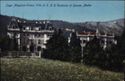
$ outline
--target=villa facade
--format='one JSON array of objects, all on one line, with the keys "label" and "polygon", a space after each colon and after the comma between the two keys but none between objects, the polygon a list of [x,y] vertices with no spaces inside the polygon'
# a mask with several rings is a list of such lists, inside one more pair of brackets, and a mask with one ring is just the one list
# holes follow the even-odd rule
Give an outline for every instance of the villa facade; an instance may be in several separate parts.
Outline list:
[{"label": "villa facade", "polygon": [[37,22],[39,21],[26,21],[13,18],[12,19],[7,28],[7,34],[11,39],[16,38],[17,40],[18,45],[18,49],[21,51],[37,52],[40,52],[41,50],[46,48],[46,45],[45,45],[50,38],[53,34],[54,33],[54,29],[52,25],[49,21]]},{"label": "villa facade", "polygon": [[[49,40],[52,36],[54,32],[54,28],[50,21],[29,21],[21,20],[13,18],[12,18],[10,23],[9,24],[7,28],[7,35],[12,39],[16,38],[18,46],[18,49],[21,51],[25,51],[32,52],[36,53],[37,52],[41,53],[42,49],[46,49],[46,44],[48,39]],[[106,34],[101,34],[98,29],[94,32],[90,32],[86,31],[80,32],[75,31],[75,29],[72,29],[69,34],[71,34],[68,37],[68,43],[70,43],[70,39],[72,35],[72,32],[76,32],[76,36],[81,40],[81,53],[82,51],[81,55],[83,56],[83,48],[85,47],[86,43],[93,39],[95,36],[100,39],[102,40],[102,47],[105,49],[109,44],[110,46],[113,42],[113,44],[117,44],[117,41],[113,38],[115,37],[114,34],[110,35],[105,33]],[[66,29],[66,31],[69,31],[69,29]],[[40,53],[39,56],[41,57]]]}]

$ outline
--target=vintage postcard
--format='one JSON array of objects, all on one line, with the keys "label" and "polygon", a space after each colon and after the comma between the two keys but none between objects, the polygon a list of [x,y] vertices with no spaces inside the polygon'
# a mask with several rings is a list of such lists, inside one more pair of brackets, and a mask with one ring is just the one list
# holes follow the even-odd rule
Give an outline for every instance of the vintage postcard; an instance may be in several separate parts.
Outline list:
[{"label": "vintage postcard", "polygon": [[0,0],[0,59],[1,61],[0,65],[1,69],[0,76],[1,81],[125,81],[125,14],[125,0]]}]

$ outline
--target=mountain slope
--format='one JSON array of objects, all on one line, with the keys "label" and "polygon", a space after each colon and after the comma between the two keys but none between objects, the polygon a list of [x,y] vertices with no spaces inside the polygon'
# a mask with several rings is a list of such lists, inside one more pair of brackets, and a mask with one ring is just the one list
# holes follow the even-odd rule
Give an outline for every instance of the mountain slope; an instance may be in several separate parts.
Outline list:
[{"label": "mountain slope", "polygon": [[[117,19],[119,20],[115,20],[104,22],[99,22],[99,25],[98,27],[97,24],[98,22],[89,22],[75,23],[68,22],[59,20],[50,20],[50,21],[53,25],[54,27],[58,29],[59,28],[66,30],[64,29],[68,28],[71,29],[75,29],[77,31],[94,31],[98,28],[99,29],[101,33],[112,33],[110,34],[114,33],[116,35],[121,35],[122,32],[124,27],[125,19]],[[6,28],[9,23],[11,19],[11,17],[9,16],[0,15],[0,35],[5,35],[6,31]],[[32,22],[41,21],[45,21],[43,20],[28,20],[16,17],[15,18],[28,21]]]}]

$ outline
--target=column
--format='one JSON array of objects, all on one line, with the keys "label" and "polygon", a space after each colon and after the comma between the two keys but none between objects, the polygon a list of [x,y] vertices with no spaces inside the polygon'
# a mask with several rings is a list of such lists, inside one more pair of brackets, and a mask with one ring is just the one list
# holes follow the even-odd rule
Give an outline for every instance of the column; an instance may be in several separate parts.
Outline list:
[{"label": "column", "polygon": [[85,45],[85,43],[83,43],[83,38],[80,38],[81,42],[81,63],[83,63],[83,48]]}]

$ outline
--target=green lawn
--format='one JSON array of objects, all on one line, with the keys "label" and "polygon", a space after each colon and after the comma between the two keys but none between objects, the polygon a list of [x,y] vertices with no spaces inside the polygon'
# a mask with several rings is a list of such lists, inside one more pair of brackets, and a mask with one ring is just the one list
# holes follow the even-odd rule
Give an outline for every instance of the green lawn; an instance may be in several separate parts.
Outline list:
[{"label": "green lawn", "polygon": [[66,62],[54,61],[45,59],[31,58],[1,58],[1,81],[122,81],[123,79],[123,75],[122,73],[118,73],[114,72],[106,71],[96,68],[83,65],[79,64],[74,64]]}]

